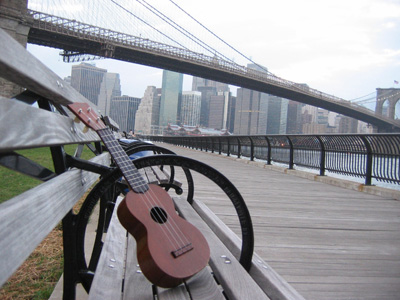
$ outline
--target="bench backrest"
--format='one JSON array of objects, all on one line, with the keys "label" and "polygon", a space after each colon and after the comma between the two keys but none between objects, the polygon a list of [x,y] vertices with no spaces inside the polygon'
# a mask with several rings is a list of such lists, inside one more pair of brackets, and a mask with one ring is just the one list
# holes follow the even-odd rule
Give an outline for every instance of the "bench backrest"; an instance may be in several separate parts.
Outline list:
[{"label": "bench backrest", "polygon": [[[87,102],[95,109],[97,108],[74,89],[46,67],[4,31],[0,28],[0,76],[29,90],[29,99],[40,99],[41,107],[45,106],[50,103],[56,108],[58,113],[54,113],[49,105],[44,109],[24,103],[30,101],[21,101],[0,97],[0,157],[2,164],[17,170],[21,168],[24,158],[15,153],[16,150],[43,147],[51,147],[55,153],[62,153],[62,146],[68,144],[85,144],[99,141],[99,136],[94,132],[83,133],[83,125],[75,123],[63,106],[76,102]],[[13,273],[24,261],[37,246],[63,218],[98,178],[97,174],[76,169],[69,170],[58,167],[56,171],[59,175],[55,176],[36,187],[13,198],[6,201],[0,205],[0,286],[2,286]],[[109,154],[105,153],[92,158],[93,162],[104,165],[110,165]],[[57,155],[53,154],[53,160],[57,159]],[[60,165],[60,160],[55,163]]]}]

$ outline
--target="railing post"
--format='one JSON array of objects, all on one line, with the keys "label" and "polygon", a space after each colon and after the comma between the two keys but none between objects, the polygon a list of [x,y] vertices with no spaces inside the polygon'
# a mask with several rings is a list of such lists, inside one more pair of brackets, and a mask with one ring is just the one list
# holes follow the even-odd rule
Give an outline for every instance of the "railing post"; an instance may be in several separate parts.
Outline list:
[{"label": "railing post", "polygon": [[240,140],[241,139],[237,138],[238,146],[238,158],[242,157],[241,156],[241,145]]},{"label": "railing post", "polygon": [[326,153],[325,150],[325,146],[320,136],[316,136],[316,137],[320,144],[321,149],[320,154],[320,176],[325,176],[325,157]]},{"label": "railing post", "polygon": [[266,140],[268,145],[267,150],[267,164],[270,165],[271,165],[272,150],[270,141],[266,135],[265,138]]},{"label": "railing post", "polygon": [[366,169],[365,180],[365,185],[372,185],[372,148],[365,136],[361,136],[361,139],[366,147],[367,153]]},{"label": "railing post", "polygon": [[254,143],[252,138],[250,137],[249,136],[250,142],[250,148],[251,146],[250,151],[250,160],[253,161],[254,161]]},{"label": "railing post", "polygon": [[222,151],[221,137],[218,138],[219,148],[219,155],[221,155]]},{"label": "railing post", "polygon": [[231,139],[227,138],[227,143],[228,147],[227,152],[227,156],[230,156],[230,140]]},{"label": "railing post", "polygon": [[289,169],[293,169],[294,163],[294,151],[293,144],[290,138],[288,137],[290,136],[286,136],[287,139],[289,143],[290,148],[289,157]]}]

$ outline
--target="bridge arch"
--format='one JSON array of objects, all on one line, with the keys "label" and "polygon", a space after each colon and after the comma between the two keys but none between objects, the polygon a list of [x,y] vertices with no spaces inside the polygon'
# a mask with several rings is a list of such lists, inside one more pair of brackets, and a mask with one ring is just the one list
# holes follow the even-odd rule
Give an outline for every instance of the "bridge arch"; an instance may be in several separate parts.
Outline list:
[{"label": "bridge arch", "polygon": [[400,106],[399,102],[400,98],[400,89],[392,88],[388,88],[384,89],[380,88],[377,88],[377,96],[376,107],[375,112],[392,119],[400,119]]},{"label": "bridge arch", "polygon": [[395,108],[394,111],[395,111],[394,115],[394,119],[396,120],[400,120],[400,98],[398,98],[395,104]]}]

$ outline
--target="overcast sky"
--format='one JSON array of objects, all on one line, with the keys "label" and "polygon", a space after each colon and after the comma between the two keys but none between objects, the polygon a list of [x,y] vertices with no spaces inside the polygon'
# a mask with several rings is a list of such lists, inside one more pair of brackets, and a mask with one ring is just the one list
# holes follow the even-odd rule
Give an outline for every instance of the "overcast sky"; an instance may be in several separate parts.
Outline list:
[{"label": "overcast sky", "polygon": [[[231,0],[209,0],[195,1],[173,0],[180,6],[217,35],[257,63],[267,67],[269,71],[280,77],[299,83],[306,83],[311,87],[348,100],[363,96],[374,92],[376,88],[400,87],[393,82],[400,81],[400,0],[336,0],[332,1],[318,0],[249,0],[245,1]],[[162,70],[106,59],[94,61],[97,67],[105,68],[110,72],[120,73],[123,94],[142,98],[145,88],[149,85],[161,86]],[[60,50],[30,45],[28,49],[61,77],[70,76],[71,64],[63,63],[58,54]],[[185,75],[184,90],[191,90],[191,78]],[[232,57],[236,62],[243,64],[238,54]],[[167,4],[168,0],[148,1],[152,3],[163,2]]]}]

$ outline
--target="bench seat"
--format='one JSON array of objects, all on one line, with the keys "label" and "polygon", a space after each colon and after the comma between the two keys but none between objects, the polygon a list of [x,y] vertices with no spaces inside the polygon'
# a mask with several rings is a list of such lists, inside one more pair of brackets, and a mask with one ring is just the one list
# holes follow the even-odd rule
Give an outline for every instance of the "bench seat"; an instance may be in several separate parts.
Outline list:
[{"label": "bench seat", "polygon": [[[165,289],[153,286],[140,271],[136,257],[135,241],[121,225],[114,211],[100,259],[89,295],[89,299],[155,299],[185,299],[226,299],[225,295],[228,299],[304,299],[292,287],[275,272],[258,255],[254,255],[252,268],[248,274],[241,266],[233,253],[239,253],[240,239],[211,211],[202,202],[194,200],[193,207],[183,198],[175,197],[174,201],[178,211],[202,232],[211,247],[211,254],[209,265],[200,272],[191,278],[184,284],[172,289]],[[119,198],[117,205],[123,199]]]}]

